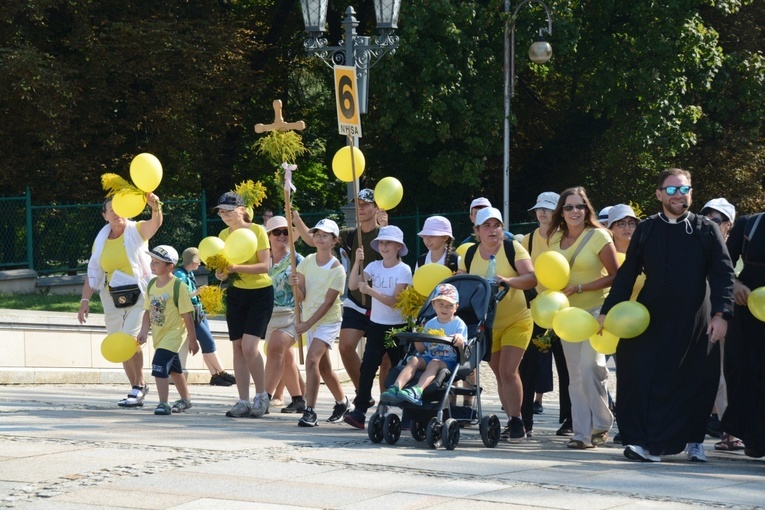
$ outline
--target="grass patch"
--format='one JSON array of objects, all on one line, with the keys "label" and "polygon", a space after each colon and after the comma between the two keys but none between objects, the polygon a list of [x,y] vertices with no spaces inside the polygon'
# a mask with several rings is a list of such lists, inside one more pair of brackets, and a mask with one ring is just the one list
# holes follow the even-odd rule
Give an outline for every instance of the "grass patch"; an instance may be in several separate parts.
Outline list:
[{"label": "grass patch", "polygon": [[[64,312],[76,314],[80,306],[80,298],[78,294],[74,295],[55,295],[33,294],[0,294],[0,309],[9,309],[24,310]],[[99,297],[99,293],[95,293],[92,297],[90,304],[90,312],[96,314],[103,314],[103,307]]]}]

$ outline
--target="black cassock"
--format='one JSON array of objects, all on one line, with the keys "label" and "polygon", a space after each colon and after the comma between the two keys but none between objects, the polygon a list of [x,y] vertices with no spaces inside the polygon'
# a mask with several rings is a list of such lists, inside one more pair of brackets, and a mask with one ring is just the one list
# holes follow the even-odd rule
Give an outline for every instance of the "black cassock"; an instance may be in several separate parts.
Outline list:
[{"label": "black cassock", "polygon": [[605,313],[616,304],[629,299],[636,277],[644,271],[647,279],[636,300],[646,306],[650,313],[649,329],[636,338],[620,340],[617,349],[617,398],[616,413],[622,445],[641,445],[653,455],[667,455],[682,452],[688,442],[703,442],[707,423],[714,402],[720,374],[719,344],[710,345],[707,330],[712,315],[720,311],[729,316],[733,305],[732,287],[734,275],[730,259],[719,229],[707,220],[688,212],[684,219],[670,224],[663,215],[654,215],[639,224],[601,312]]},{"label": "black cassock", "polygon": [[[736,305],[725,343],[724,369],[728,396],[728,406],[722,418],[723,430],[743,440],[747,448],[760,452],[765,454],[765,323],[755,318],[745,306]],[[727,243],[731,258],[735,262],[741,257],[745,266],[739,275],[739,280],[751,290],[765,285],[765,221],[761,221],[754,232],[744,255],[744,235],[749,215],[738,219],[730,233]],[[753,217],[749,232],[751,232],[756,217]]]}]

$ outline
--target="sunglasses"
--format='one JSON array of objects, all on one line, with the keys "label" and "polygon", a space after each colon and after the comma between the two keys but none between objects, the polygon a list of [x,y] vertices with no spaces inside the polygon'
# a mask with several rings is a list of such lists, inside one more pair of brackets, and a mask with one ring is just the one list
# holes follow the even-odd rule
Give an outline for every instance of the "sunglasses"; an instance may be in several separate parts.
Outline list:
[{"label": "sunglasses", "polygon": [[667,186],[660,189],[665,191],[667,195],[671,196],[675,195],[678,190],[682,195],[687,195],[693,187],[685,185],[683,186]]},{"label": "sunglasses", "polygon": [[575,209],[580,211],[584,211],[588,209],[586,204],[577,204],[575,205],[566,205],[562,206],[562,210],[566,212],[570,212],[574,210]]},{"label": "sunglasses", "polygon": [[270,232],[274,237],[282,236],[288,236],[289,233],[287,229],[275,229]]},{"label": "sunglasses", "polygon": [[721,226],[723,222],[722,219],[715,217],[708,217],[709,220],[715,223],[719,226]]},{"label": "sunglasses", "polygon": [[637,224],[637,222],[635,221],[631,221],[622,220],[615,222],[615,225],[620,228],[624,228],[627,227],[632,228],[636,228]]}]

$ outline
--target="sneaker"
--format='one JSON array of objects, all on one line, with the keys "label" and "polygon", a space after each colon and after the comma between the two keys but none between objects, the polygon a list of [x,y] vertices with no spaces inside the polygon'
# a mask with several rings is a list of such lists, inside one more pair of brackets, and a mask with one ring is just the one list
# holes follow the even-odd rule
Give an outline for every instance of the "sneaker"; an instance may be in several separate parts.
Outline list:
[{"label": "sneaker", "polygon": [[702,443],[696,443],[692,442],[687,444],[685,451],[687,457],[689,461],[694,462],[707,462],[707,460]]},{"label": "sneaker", "polygon": [[184,412],[188,409],[192,407],[191,401],[188,399],[178,399],[173,405],[171,409],[172,413],[179,413]]},{"label": "sneaker", "polygon": [[647,450],[641,446],[637,445],[627,445],[624,451],[624,456],[630,460],[634,460],[646,462],[660,462],[662,457],[655,455],[649,454]]},{"label": "sneaker", "polygon": [[508,424],[507,426],[503,428],[502,432],[500,434],[500,440],[505,441],[509,441],[510,439],[510,428]]},{"label": "sneaker", "polygon": [[170,415],[172,411],[170,406],[168,403],[160,402],[156,408],[155,407],[154,414],[157,415]]},{"label": "sneaker", "polygon": [[230,410],[226,412],[226,416],[235,418],[246,417],[250,416],[251,405],[248,400],[239,400]]},{"label": "sneaker", "polygon": [[236,384],[236,381],[235,376],[225,371],[221,371],[218,375],[220,375],[224,380],[228,382],[232,385]]},{"label": "sneaker", "polygon": [[298,398],[293,398],[290,404],[286,406],[281,409],[281,413],[296,413],[302,414],[306,408],[306,404],[305,400],[301,397],[296,397]]},{"label": "sneaker", "polygon": [[533,414],[543,414],[544,412],[544,408],[541,402],[537,401],[533,401]]},{"label": "sneaker", "polygon": [[591,444],[596,447],[604,445],[607,441],[609,436],[608,435],[608,431],[604,430],[596,431],[592,434],[591,439]]},{"label": "sneaker", "polygon": [[268,413],[268,409],[270,404],[270,400],[267,393],[265,392],[260,394],[256,394],[253,400],[253,405],[250,411],[249,416],[252,418],[259,418]]},{"label": "sneaker", "polygon": [[335,423],[340,422],[348,411],[349,407],[349,402],[346,396],[343,403],[335,403],[332,415],[325,421],[331,423]]},{"label": "sneaker", "polygon": [[118,402],[118,405],[122,407],[139,407],[143,406],[143,402],[146,396],[149,392],[149,388],[146,386],[136,386],[138,385],[132,387],[126,398]]},{"label": "sneaker", "polygon": [[721,423],[717,414],[711,414],[708,420],[707,429],[707,435],[716,438],[720,438],[723,432]]},{"label": "sneaker", "polygon": [[566,420],[556,432],[557,437],[558,436],[573,436],[572,422],[570,420]]},{"label": "sneaker", "polygon": [[517,440],[525,438],[526,436],[525,428],[522,419],[517,417],[512,417],[508,423],[509,433],[509,440]]},{"label": "sneaker", "polygon": [[209,385],[214,386],[222,386],[227,387],[233,384],[227,380],[224,376],[219,373],[212,376],[210,380]]},{"label": "sneaker", "polygon": [[400,392],[399,388],[397,386],[393,385],[381,394],[380,398],[381,404],[396,404],[401,401]]},{"label": "sneaker", "polygon": [[314,427],[318,425],[317,416],[312,407],[306,407],[302,417],[298,422],[298,426],[305,427]]},{"label": "sneaker", "polygon": [[415,387],[405,389],[398,392],[398,397],[401,401],[405,401],[417,406],[422,406],[422,391],[419,387],[415,386]]},{"label": "sneaker", "polygon": [[283,399],[277,398],[272,398],[270,401],[269,407],[276,407],[280,408],[284,407],[285,403]]},{"label": "sneaker", "polygon": [[355,428],[364,430],[365,426],[365,414],[360,411],[354,410],[354,411],[346,413],[343,418],[345,422]]}]

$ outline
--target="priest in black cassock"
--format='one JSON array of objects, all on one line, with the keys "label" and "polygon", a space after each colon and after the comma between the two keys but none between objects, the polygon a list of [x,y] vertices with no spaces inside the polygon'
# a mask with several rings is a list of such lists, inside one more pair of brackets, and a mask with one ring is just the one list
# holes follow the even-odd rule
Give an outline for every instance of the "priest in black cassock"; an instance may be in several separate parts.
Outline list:
[{"label": "priest in black cassock", "polygon": [[662,456],[685,452],[690,461],[706,462],[703,444],[709,412],[714,402],[720,373],[720,351],[718,341],[724,337],[733,308],[733,266],[718,227],[707,219],[691,212],[691,173],[678,169],[669,169],[660,173],[656,194],[663,210],[638,225],[621,266],[601,310],[600,323],[611,308],[620,302],[629,300],[636,277],[644,271],[647,278],[637,298],[650,311],[650,323],[646,331],[636,338],[620,340],[617,349],[617,419],[625,456],[632,460],[660,462]]}]

